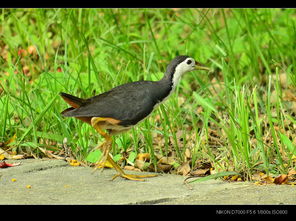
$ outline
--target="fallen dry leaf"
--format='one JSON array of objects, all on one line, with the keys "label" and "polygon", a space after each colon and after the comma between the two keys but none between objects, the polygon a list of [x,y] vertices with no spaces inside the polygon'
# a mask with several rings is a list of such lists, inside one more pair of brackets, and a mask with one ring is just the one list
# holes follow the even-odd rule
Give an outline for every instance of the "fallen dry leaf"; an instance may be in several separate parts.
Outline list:
[{"label": "fallen dry leaf", "polygon": [[210,168],[206,168],[204,169],[197,169],[191,172],[190,173],[191,176],[198,177],[203,176],[210,175]]},{"label": "fallen dry leaf", "polygon": [[210,175],[218,173],[216,169],[215,171],[215,168],[210,168]]},{"label": "fallen dry leaf", "polygon": [[136,159],[135,162],[135,166],[140,169],[143,169],[145,164],[146,163],[142,160]]},{"label": "fallen dry leaf", "polygon": [[241,179],[240,175],[232,175],[228,176],[224,176],[223,178],[224,180],[233,182],[236,181],[242,181],[242,177]]},{"label": "fallen dry leaf", "polygon": [[252,175],[252,180],[257,182],[254,183],[257,185],[259,185],[274,184],[274,178],[270,176],[268,176],[264,173],[262,172],[258,172]]},{"label": "fallen dry leaf", "polygon": [[295,175],[296,175],[296,170],[295,169],[291,169],[290,171],[289,169],[288,175],[289,177]]},{"label": "fallen dry leaf", "polygon": [[239,177],[238,175],[235,175],[231,177],[230,180],[233,181],[237,181]]},{"label": "fallen dry leaf", "polygon": [[191,159],[192,157],[191,152],[189,148],[186,148],[185,152],[185,156],[187,159]]},{"label": "fallen dry leaf", "polygon": [[290,108],[291,108],[292,113],[296,113],[296,102],[292,102],[292,104]]},{"label": "fallen dry leaf", "polygon": [[288,175],[283,174],[281,175],[280,175],[274,179],[274,183],[279,185],[284,184],[286,184],[288,181]]},{"label": "fallen dry leaf", "polygon": [[139,153],[136,158],[137,159],[141,161],[144,161],[145,162],[150,160],[150,154],[148,153]]},{"label": "fallen dry leaf", "polygon": [[283,88],[287,88],[288,87],[287,74],[285,73],[280,73],[279,76],[280,83],[282,87]]},{"label": "fallen dry leaf", "polygon": [[136,158],[135,162],[135,166],[141,170],[143,170],[147,169],[147,165],[149,165],[145,162],[148,162],[150,159],[150,154],[148,153],[139,153]]},{"label": "fallen dry leaf", "polygon": [[16,152],[6,151],[4,151],[1,147],[0,150],[0,160],[9,159],[17,160],[18,159],[23,159],[24,157],[24,155],[16,155]]},{"label": "fallen dry leaf", "polygon": [[266,183],[266,184],[270,184],[274,183],[274,178],[273,178],[270,176],[265,176],[264,178],[263,176],[263,181],[267,182]]},{"label": "fallen dry leaf", "polygon": [[35,46],[34,45],[30,45],[27,49],[28,53],[31,54],[37,54],[37,51]]},{"label": "fallen dry leaf", "polygon": [[296,100],[296,96],[294,92],[290,90],[284,90],[283,95],[284,93],[283,98],[283,100],[287,101],[291,101],[295,102]]},{"label": "fallen dry leaf", "polygon": [[16,155],[12,154],[4,153],[5,158],[8,159],[17,160],[25,158],[24,157],[24,155]]},{"label": "fallen dry leaf", "polygon": [[165,156],[162,157],[158,160],[157,165],[158,170],[165,172],[169,172],[172,168],[174,163],[175,163],[175,158],[173,157],[163,157]]},{"label": "fallen dry leaf", "polygon": [[182,174],[180,175],[186,176],[188,173],[189,175],[190,169],[191,171],[190,166],[188,161],[186,162],[184,162],[179,168],[178,166],[177,173],[178,174]]},{"label": "fallen dry leaf", "polygon": [[175,158],[173,157],[164,157],[164,156],[160,158],[158,162],[158,163],[163,164],[173,164],[175,162]]},{"label": "fallen dry leaf", "polygon": [[158,170],[166,173],[169,172],[172,168],[173,166],[168,164],[157,164],[157,168],[160,169]]},{"label": "fallen dry leaf", "polygon": [[137,159],[135,161],[135,166],[141,170],[147,170],[147,167],[148,169],[150,165],[153,165],[151,163],[147,162]]},{"label": "fallen dry leaf", "polygon": [[258,173],[254,173],[252,176],[252,180],[254,181],[258,181],[263,179],[261,178],[266,175],[262,172],[256,172]]}]

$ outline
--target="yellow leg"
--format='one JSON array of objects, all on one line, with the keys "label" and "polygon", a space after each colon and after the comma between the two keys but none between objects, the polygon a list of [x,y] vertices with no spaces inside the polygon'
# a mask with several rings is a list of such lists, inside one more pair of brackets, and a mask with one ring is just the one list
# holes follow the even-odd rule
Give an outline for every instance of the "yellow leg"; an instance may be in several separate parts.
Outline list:
[{"label": "yellow leg", "polygon": [[94,168],[93,172],[94,172],[100,167],[102,167],[102,171],[103,170],[106,160],[107,162],[107,157],[109,154],[111,146],[112,146],[112,142],[106,141],[98,147],[96,149],[98,148],[102,150],[102,155],[101,159],[97,162],[95,167]]},{"label": "yellow leg", "polygon": [[107,157],[109,154],[110,150],[112,146],[112,138],[105,132],[99,127],[99,122],[101,122],[105,121],[105,118],[101,118],[97,117],[98,118],[92,118],[91,123],[91,124],[96,130],[96,131],[104,137],[106,141],[104,143],[97,147],[98,148],[102,150],[102,156],[99,162],[97,162],[93,172],[99,167],[101,166],[99,165],[104,165],[107,159]]},{"label": "yellow leg", "polygon": [[[112,146],[112,140],[111,136],[110,136],[100,128],[99,124],[100,122],[104,122],[107,120],[110,122],[110,119],[106,118],[95,117],[91,119],[91,124],[96,130],[96,131],[104,137],[106,141],[100,146],[98,147],[103,150],[103,155],[101,159],[97,164],[94,170],[95,171],[100,165],[104,165],[105,162],[108,161],[118,173],[111,179],[113,180],[118,177],[120,176],[127,179],[132,180],[139,181],[143,181],[145,180],[140,178],[144,178],[153,177],[158,176],[154,174],[152,175],[140,175],[126,174],[114,161],[110,156],[109,153]],[[112,119],[111,119],[115,124],[117,120]]]}]

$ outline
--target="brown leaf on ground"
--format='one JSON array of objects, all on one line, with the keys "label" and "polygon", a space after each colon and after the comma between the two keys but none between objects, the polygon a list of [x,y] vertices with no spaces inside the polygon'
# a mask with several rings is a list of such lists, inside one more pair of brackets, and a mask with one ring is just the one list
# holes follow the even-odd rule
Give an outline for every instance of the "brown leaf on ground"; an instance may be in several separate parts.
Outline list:
[{"label": "brown leaf on ground", "polygon": [[135,166],[140,169],[143,170],[145,165],[145,161],[137,159],[135,161]]},{"label": "brown leaf on ground", "polygon": [[288,101],[296,102],[296,97],[295,92],[294,92],[290,90],[284,90],[283,92],[284,96],[283,94],[283,100]]},{"label": "brown leaf on ground", "polygon": [[175,158],[173,157],[166,157],[164,156],[160,158],[158,162],[158,163],[165,164],[171,164],[175,162]]},{"label": "brown leaf on ground", "polygon": [[288,179],[287,184],[291,185],[295,185],[296,184],[295,180],[296,182],[296,170],[294,169],[290,169],[288,173]]},{"label": "brown leaf on ground", "polygon": [[148,153],[139,153],[136,158],[137,159],[145,162],[150,160],[150,154]]},{"label": "brown leaf on ground", "polygon": [[269,184],[275,183],[274,182],[275,179],[273,177],[269,176],[264,176],[262,179],[264,183]]},{"label": "brown leaf on ground", "polygon": [[175,158],[173,157],[161,157],[157,163],[157,166],[159,170],[165,172],[169,172],[173,166],[174,161],[175,163]]},{"label": "brown leaf on ground", "polygon": [[150,164],[146,162],[149,162],[150,158],[150,154],[148,153],[139,153],[136,158],[135,162],[133,163],[135,163],[135,167],[140,169],[141,170],[146,170],[149,165]]},{"label": "brown leaf on ground", "polygon": [[296,102],[292,102],[291,109],[292,112],[295,113],[296,113]]},{"label": "brown leaf on ground", "polygon": [[10,151],[4,151],[1,147],[0,150],[0,160],[6,159],[10,159],[14,160],[23,159],[24,157],[24,155],[16,155],[16,152]]},{"label": "brown leaf on ground", "polygon": [[189,148],[186,148],[185,152],[185,156],[187,160],[192,158],[192,156],[191,152]]},{"label": "brown leaf on ground", "polygon": [[157,164],[157,166],[158,170],[166,173],[170,171],[173,166],[168,164]]},{"label": "brown leaf on ground", "polygon": [[190,175],[195,177],[199,177],[203,176],[210,175],[210,168],[207,168],[203,169],[197,169],[193,171],[190,172]]},{"label": "brown leaf on ground", "polygon": [[278,185],[282,184],[286,184],[288,181],[288,175],[283,174],[281,175],[280,175],[274,179],[274,183],[276,184],[280,184]]},{"label": "brown leaf on ground", "polygon": [[288,86],[287,74],[285,73],[280,73],[279,76],[279,80],[282,87],[283,88],[287,88]]},{"label": "brown leaf on ground", "polygon": [[290,171],[289,169],[288,176],[291,177],[294,175],[296,175],[296,170],[295,169],[291,169]]},{"label": "brown leaf on ground", "polygon": [[34,45],[30,45],[27,49],[28,53],[31,54],[37,54],[37,51],[35,46]]},{"label": "brown leaf on ground", "polygon": [[226,181],[235,182],[242,181],[243,180],[241,176],[242,175],[231,175],[229,176],[225,176],[222,178]]},{"label": "brown leaf on ground", "polygon": [[251,175],[253,176],[251,177],[253,181],[257,181],[262,180],[262,177],[266,175],[262,172],[258,172]]},{"label": "brown leaf on ground", "polygon": [[7,154],[5,155],[4,153],[4,155],[6,159],[10,159],[15,160],[24,159],[24,155],[20,154],[17,155],[13,154]]},{"label": "brown leaf on ground", "polygon": [[188,161],[186,162],[184,162],[179,168],[178,166],[177,173],[178,174],[182,174],[180,175],[186,176],[188,173],[189,175],[189,173],[191,169]]},{"label": "brown leaf on ground", "polygon": [[252,175],[252,180],[257,182],[254,183],[257,185],[275,184],[274,183],[274,178],[265,174],[266,173],[260,172],[258,172]]}]

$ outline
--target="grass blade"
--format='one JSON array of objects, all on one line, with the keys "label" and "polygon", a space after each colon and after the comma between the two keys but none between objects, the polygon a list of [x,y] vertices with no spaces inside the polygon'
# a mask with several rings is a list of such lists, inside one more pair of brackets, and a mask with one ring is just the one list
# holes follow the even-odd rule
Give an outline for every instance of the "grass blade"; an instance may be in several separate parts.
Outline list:
[{"label": "grass blade", "polygon": [[235,175],[239,175],[239,173],[232,171],[228,171],[224,172],[221,172],[204,177],[200,178],[199,178],[189,182],[187,183],[200,182],[207,181],[207,180],[220,178],[221,177]]},{"label": "grass blade", "polygon": [[198,103],[200,103],[200,105],[209,109],[213,111],[213,112],[217,112],[217,111],[213,104],[207,99],[202,98],[198,93],[194,92],[194,95]]},{"label": "grass blade", "polygon": [[55,94],[57,95],[53,97],[53,98],[46,106],[38,116],[28,129],[27,129],[18,142],[17,146],[18,146],[34,127],[35,125],[39,123],[39,122],[43,117],[45,113],[46,113],[53,103],[58,96],[58,94]]}]

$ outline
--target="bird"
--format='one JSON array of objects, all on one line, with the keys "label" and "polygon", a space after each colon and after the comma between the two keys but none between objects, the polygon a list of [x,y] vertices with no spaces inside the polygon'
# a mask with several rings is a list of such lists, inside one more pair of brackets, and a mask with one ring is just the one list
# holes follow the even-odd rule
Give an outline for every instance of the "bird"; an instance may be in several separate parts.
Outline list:
[{"label": "bird", "polygon": [[128,174],[122,170],[120,166],[115,163],[109,153],[112,146],[112,136],[126,132],[149,116],[159,105],[169,98],[176,88],[182,76],[187,72],[195,70],[205,70],[210,71],[210,69],[198,62],[193,58],[186,55],[178,55],[168,65],[163,77],[157,81],[148,81],[144,80],[126,83],[115,87],[110,90],[95,96],[86,99],[77,97],[60,91],[60,95],[70,107],[61,112],[61,115],[65,117],[74,117],[91,125],[99,134],[105,138],[105,142],[97,147],[102,150],[102,157],[96,164],[96,168],[108,161],[118,173],[112,179],[112,180],[119,176],[128,180],[143,181],[145,178],[157,176],[156,174],[141,175]]}]

